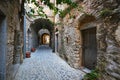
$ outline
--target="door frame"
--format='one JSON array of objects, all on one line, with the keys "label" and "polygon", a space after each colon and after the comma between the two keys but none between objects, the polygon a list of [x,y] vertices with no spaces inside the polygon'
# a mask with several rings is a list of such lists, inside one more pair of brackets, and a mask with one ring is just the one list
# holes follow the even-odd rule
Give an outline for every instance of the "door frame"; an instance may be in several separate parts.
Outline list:
[{"label": "door frame", "polygon": [[[96,28],[96,31],[97,31],[97,26],[94,26],[95,25],[88,24],[80,29],[80,33],[81,33],[81,50],[82,50],[82,53],[81,53],[81,66],[85,67],[84,57],[83,56],[84,56],[84,51],[83,51],[84,46],[83,46],[84,43],[83,43],[83,33],[82,33],[84,30],[88,30],[93,28]],[[97,38],[96,38],[96,45],[97,45]],[[97,37],[97,36],[96,37]]]}]

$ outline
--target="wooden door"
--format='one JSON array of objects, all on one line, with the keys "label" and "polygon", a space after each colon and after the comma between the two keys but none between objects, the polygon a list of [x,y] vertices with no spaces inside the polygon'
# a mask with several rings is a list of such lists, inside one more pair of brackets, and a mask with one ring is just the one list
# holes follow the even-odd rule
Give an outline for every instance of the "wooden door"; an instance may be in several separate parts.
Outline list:
[{"label": "wooden door", "polygon": [[91,29],[82,30],[83,44],[83,66],[87,67],[89,69],[94,69],[96,65],[97,61],[97,49],[96,36],[96,28],[89,28]]}]

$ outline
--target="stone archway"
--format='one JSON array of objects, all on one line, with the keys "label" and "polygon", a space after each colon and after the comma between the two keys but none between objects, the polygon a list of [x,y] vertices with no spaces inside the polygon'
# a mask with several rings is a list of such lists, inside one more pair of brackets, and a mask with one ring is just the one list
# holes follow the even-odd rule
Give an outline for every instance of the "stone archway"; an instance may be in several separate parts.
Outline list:
[{"label": "stone archway", "polygon": [[43,30],[43,32],[43,33],[47,33],[45,32],[44,31],[45,30],[48,30],[47,34],[48,33],[50,36],[50,47],[54,49],[54,27],[52,23],[47,19],[40,18],[35,20],[34,19],[34,23],[31,23],[30,27],[31,31],[31,47],[35,47],[34,48],[38,47],[40,43],[39,40],[40,40],[39,37],[40,34],[39,33],[40,30]]},{"label": "stone archway", "polygon": [[[38,33],[39,37],[39,45],[42,45],[43,44],[42,39],[42,35],[44,34],[48,34],[50,36],[50,33],[48,29],[41,29],[41,31],[40,29]],[[51,38],[52,37],[50,37],[50,38]],[[50,45],[50,44],[49,43],[49,45]]]},{"label": "stone archway", "polygon": [[6,19],[4,14],[0,11],[0,78],[1,80],[5,80],[6,74],[6,53],[7,49],[6,51],[7,47],[7,32]]}]

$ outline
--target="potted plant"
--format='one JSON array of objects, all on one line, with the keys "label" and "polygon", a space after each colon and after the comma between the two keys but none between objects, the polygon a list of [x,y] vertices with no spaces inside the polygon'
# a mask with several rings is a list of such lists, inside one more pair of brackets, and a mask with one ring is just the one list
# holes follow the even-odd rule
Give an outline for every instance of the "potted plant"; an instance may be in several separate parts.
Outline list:
[{"label": "potted plant", "polygon": [[31,52],[35,52],[36,49],[35,48],[31,48]]},{"label": "potted plant", "polygon": [[30,58],[31,56],[29,55],[31,55],[29,51],[27,52],[26,53],[26,58]]},{"label": "potted plant", "polygon": [[98,80],[98,79],[100,75],[97,69],[96,69],[94,70],[93,70],[89,73],[88,73],[85,75],[84,76],[83,80]]}]

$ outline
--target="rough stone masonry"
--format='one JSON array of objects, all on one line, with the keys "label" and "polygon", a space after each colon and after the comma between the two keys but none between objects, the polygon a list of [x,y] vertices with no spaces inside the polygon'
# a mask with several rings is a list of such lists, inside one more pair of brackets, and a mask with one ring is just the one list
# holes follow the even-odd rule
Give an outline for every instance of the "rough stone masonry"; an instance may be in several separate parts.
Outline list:
[{"label": "rough stone masonry", "polygon": [[[0,59],[0,80],[12,80],[13,76],[14,76],[14,72],[16,72],[18,68],[18,66],[22,61],[22,49],[23,45],[22,42],[23,44],[22,38],[23,40],[23,29],[22,22],[23,24],[22,19],[23,21],[22,16],[22,5],[21,7],[22,1],[14,0],[1,0],[0,3],[0,14],[2,14],[2,16],[0,16],[0,18],[2,21],[0,23],[0,30],[1,28],[0,35],[0,39],[1,37],[0,44],[0,56],[1,54]],[[3,42],[5,43],[2,43],[2,41],[3,39],[4,40]],[[4,16],[3,20],[1,17],[3,17]],[[3,46],[5,47],[2,47]]]},{"label": "rough stone masonry", "polygon": [[[82,47],[83,43],[82,42],[81,29],[89,28],[91,26],[96,26],[97,48],[97,66],[95,66],[99,69],[101,76],[100,80],[119,80],[120,78],[120,32],[120,1],[118,0],[81,0],[83,1],[78,1],[79,3],[79,7],[71,10],[69,14],[66,15],[63,19],[61,18],[60,20],[62,24],[57,26],[56,26],[59,30],[59,40],[60,38],[59,44],[61,44],[61,45],[58,52],[60,53],[59,55],[69,63],[72,67],[76,68],[80,68],[84,67],[82,64]],[[61,28],[61,29],[59,28],[60,26]]]}]

